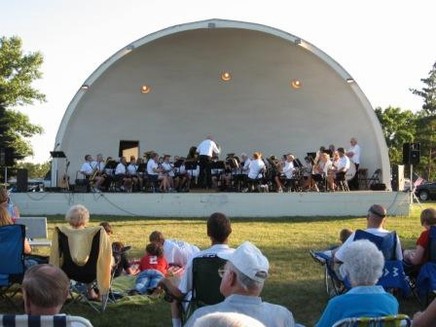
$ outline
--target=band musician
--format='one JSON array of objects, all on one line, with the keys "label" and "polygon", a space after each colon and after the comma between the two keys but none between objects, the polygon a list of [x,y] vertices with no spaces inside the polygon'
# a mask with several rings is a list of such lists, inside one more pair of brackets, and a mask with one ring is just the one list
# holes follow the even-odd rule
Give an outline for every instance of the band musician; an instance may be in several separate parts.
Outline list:
[{"label": "band musician", "polygon": [[132,178],[128,175],[127,166],[127,161],[125,157],[120,157],[120,161],[116,167],[115,171],[115,175],[114,177],[116,182],[120,185],[120,189],[121,191],[130,192],[132,191]]},{"label": "band musician", "polygon": [[80,172],[88,181],[92,192],[101,192],[101,187],[104,182],[104,177],[99,175],[99,170],[97,164],[97,162],[93,160],[92,156],[90,154],[86,154],[88,155],[85,155],[85,161],[82,165],[80,171]]}]

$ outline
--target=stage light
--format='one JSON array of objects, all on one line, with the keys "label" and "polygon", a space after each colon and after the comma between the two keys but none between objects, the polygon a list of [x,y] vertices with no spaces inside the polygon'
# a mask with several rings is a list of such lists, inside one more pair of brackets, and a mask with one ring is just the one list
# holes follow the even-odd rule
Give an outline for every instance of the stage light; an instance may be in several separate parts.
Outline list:
[{"label": "stage light", "polygon": [[141,93],[146,94],[150,93],[151,91],[151,87],[148,85],[143,85],[141,88]]},{"label": "stage light", "polygon": [[296,79],[292,80],[290,84],[292,88],[296,89],[300,89],[302,86],[302,82],[300,81],[301,80]]},{"label": "stage light", "polygon": [[346,80],[348,84],[351,84],[355,82],[353,78],[347,78]]},{"label": "stage light", "polygon": [[82,88],[80,89],[85,91],[89,89],[89,85],[88,84],[84,84],[80,87]]},{"label": "stage light", "polygon": [[224,71],[221,75],[221,79],[224,81],[226,81],[226,82],[231,80],[232,78],[232,76],[230,72],[225,71],[225,73]]}]

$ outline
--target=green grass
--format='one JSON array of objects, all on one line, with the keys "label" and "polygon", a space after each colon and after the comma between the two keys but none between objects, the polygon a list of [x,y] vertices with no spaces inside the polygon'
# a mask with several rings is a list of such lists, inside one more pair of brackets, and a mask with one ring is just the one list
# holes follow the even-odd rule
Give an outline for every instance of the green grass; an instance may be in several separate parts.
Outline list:
[{"label": "green grass", "polygon": [[[245,240],[249,240],[256,244],[270,260],[270,276],[266,283],[262,296],[264,300],[286,306],[292,312],[297,321],[307,326],[313,326],[321,314],[328,299],[323,282],[323,268],[312,260],[308,253],[309,249],[322,249],[338,243],[338,231],[345,227],[353,229],[365,228],[366,218],[326,217],[300,217],[275,219],[240,219],[231,217],[233,232],[230,238],[230,246],[236,247]],[[205,219],[159,219],[104,216],[92,216],[90,225],[96,225],[102,221],[110,221],[114,230],[113,240],[118,240],[132,246],[129,256],[133,258],[141,257],[149,235],[154,230],[160,230],[169,238],[183,239],[202,248],[210,246],[205,231]],[[123,299],[115,304],[110,304],[105,313],[99,314],[85,306],[79,304],[69,307],[68,313],[86,317],[96,326],[131,326],[139,324],[143,326],[171,326],[169,304],[161,300],[151,300],[137,296]],[[385,228],[398,231],[404,248],[412,248],[421,231],[419,220],[420,207],[414,206],[410,217],[389,217]],[[401,312],[411,315],[420,308],[414,299],[403,300],[399,301]],[[50,235],[55,225],[64,223],[64,218],[60,216],[48,216]],[[0,304],[0,311],[10,310]],[[422,206],[424,207],[434,206],[434,202]]]}]

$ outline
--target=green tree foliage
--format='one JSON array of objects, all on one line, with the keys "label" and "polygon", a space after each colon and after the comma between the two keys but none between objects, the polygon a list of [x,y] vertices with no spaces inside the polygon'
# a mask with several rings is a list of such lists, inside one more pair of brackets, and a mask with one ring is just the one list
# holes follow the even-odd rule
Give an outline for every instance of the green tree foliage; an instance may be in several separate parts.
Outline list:
[{"label": "green tree foliage", "polygon": [[417,119],[415,114],[409,110],[403,111],[399,108],[389,107],[383,110],[382,108],[378,107],[375,112],[380,122],[389,151],[389,157],[392,164],[402,164],[402,158],[403,144],[412,142],[414,140],[416,132],[416,123]]},{"label": "green tree foliage", "polygon": [[436,61],[429,73],[429,76],[420,80],[426,85],[420,90],[414,89],[409,89],[412,93],[421,97],[425,100],[422,108],[424,116],[432,116],[436,115]]},{"label": "green tree foliage", "polygon": [[9,38],[5,37],[0,37],[0,136],[0,148],[4,149],[7,148],[13,150],[13,157],[17,159],[22,159],[27,156],[32,155],[33,151],[29,141],[32,136],[43,132],[42,127],[32,124],[26,115],[11,109],[16,106],[33,104],[35,100],[43,102],[46,96],[31,86],[33,81],[42,77],[40,70],[43,60],[42,54],[38,52],[32,53],[24,54],[22,48],[22,40],[18,37],[14,36]]},{"label": "green tree foliage", "polygon": [[18,163],[17,168],[27,169],[28,173],[28,177],[33,179],[36,178],[44,178],[49,171],[51,166],[50,162],[46,162],[42,164],[34,164],[29,162],[26,162],[22,163]]}]

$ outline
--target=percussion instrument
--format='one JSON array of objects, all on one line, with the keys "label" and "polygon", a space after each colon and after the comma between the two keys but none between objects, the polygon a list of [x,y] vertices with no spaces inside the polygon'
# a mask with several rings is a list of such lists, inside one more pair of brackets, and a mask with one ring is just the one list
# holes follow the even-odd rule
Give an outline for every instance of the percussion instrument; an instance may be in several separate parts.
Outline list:
[{"label": "percussion instrument", "polygon": [[346,180],[349,181],[355,176],[356,172],[356,167],[354,163],[352,161],[350,164],[350,168],[348,170],[345,175]]}]

